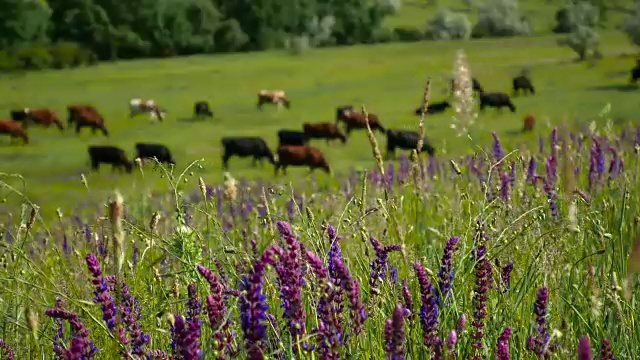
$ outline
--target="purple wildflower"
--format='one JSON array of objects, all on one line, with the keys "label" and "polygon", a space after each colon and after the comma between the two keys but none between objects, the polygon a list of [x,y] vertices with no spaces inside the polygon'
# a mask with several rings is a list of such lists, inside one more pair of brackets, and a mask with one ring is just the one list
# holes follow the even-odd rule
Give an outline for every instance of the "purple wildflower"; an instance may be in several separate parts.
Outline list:
[{"label": "purple wildflower", "polygon": [[404,346],[405,338],[405,318],[407,315],[406,309],[401,305],[397,305],[393,313],[392,318],[386,321],[384,333],[386,344],[385,348],[387,353],[386,360],[404,360],[406,351]]},{"label": "purple wildflower", "polygon": [[539,289],[537,295],[537,299],[534,305],[534,310],[537,326],[537,334],[534,336],[530,336],[528,342],[528,348],[540,357],[546,357],[550,350],[550,335],[546,327],[546,318],[548,311],[548,290],[545,286]]},{"label": "purple wildflower", "polygon": [[200,359],[202,352],[200,348],[200,323],[196,316],[191,321],[185,320],[183,316],[176,315],[172,329],[173,336],[172,339],[175,347],[174,351],[178,359],[185,360],[195,360]]},{"label": "purple wildflower", "polygon": [[376,259],[370,263],[371,272],[370,275],[369,283],[372,294],[379,294],[378,282],[385,280],[389,266],[388,262],[389,254],[394,251],[401,251],[401,246],[397,244],[393,244],[388,246],[384,246],[375,238],[371,237],[370,241],[374,249],[376,255]]},{"label": "purple wildflower", "polygon": [[342,259],[334,257],[332,262],[337,276],[340,280],[340,284],[348,296],[349,304],[352,314],[352,322],[353,334],[358,335],[362,330],[364,321],[368,318],[360,297],[360,289],[359,284],[352,276]]},{"label": "purple wildflower", "polygon": [[475,350],[474,359],[482,359],[481,353],[484,346],[482,340],[484,337],[484,331],[485,327],[484,320],[488,314],[487,309],[488,293],[491,280],[491,265],[487,257],[486,238],[484,231],[484,225],[480,225],[476,236],[477,256],[477,260],[475,266],[475,271],[476,283],[473,300],[474,308],[474,319],[472,323],[475,330],[472,346]]},{"label": "purple wildflower", "polygon": [[602,339],[601,346],[600,360],[615,360],[614,357],[613,351],[611,346],[611,342],[607,339]]},{"label": "purple wildflower", "polygon": [[457,332],[462,334],[462,333],[466,332],[467,319],[465,314],[463,313],[458,319],[456,322],[456,326]]},{"label": "purple wildflower", "polygon": [[438,302],[435,292],[425,269],[421,264],[416,262],[414,265],[414,269],[420,286],[421,300],[421,306],[420,317],[424,338],[424,342],[427,347],[432,347],[438,332],[438,317],[439,313]]},{"label": "purple wildflower", "polygon": [[516,164],[515,160],[512,160],[510,166],[510,172],[509,176],[510,184],[511,189],[515,189],[516,181]]},{"label": "purple wildflower", "polygon": [[554,128],[551,133],[550,138],[550,143],[551,157],[555,158],[557,159],[558,139],[558,137],[557,128]]},{"label": "purple wildflower", "polygon": [[510,192],[510,186],[511,178],[507,172],[503,172],[500,176],[501,183],[500,186],[500,197],[505,201],[509,201],[511,197]]},{"label": "purple wildflower", "polygon": [[[120,294],[121,296],[121,313],[123,320],[124,328],[118,329],[119,336],[124,345],[129,345],[131,354],[136,355],[143,355],[147,353],[145,347],[150,341],[150,337],[143,332],[140,324],[141,314],[141,309],[138,300],[130,294],[128,285],[122,281]],[[115,277],[111,276],[104,279],[109,284],[109,288],[112,292],[116,287]],[[130,338],[126,338],[124,333],[125,329],[128,333]],[[125,352],[122,356],[126,356]]]},{"label": "purple wildflower", "polygon": [[513,263],[509,263],[503,266],[501,276],[503,288],[503,292],[507,292],[510,288],[510,286],[511,274],[514,268],[514,264]]},{"label": "purple wildflower", "polygon": [[4,359],[9,360],[14,360],[15,358],[14,353],[10,346],[2,339],[0,337],[0,350],[1,348],[3,355],[4,353]]},{"label": "purple wildflower", "polygon": [[537,166],[535,158],[532,156],[529,162],[527,174],[527,182],[529,182],[533,185],[535,185],[536,171],[536,166]]},{"label": "purple wildflower", "polygon": [[225,359],[224,353],[226,349],[231,351],[231,344],[233,340],[233,336],[229,328],[230,322],[226,318],[228,312],[224,300],[224,286],[221,281],[220,277],[204,266],[198,265],[197,268],[198,272],[206,279],[210,286],[211,294],[206,297],[206,304],[205,308],[209,320],[209,324],[213,332],[214,342],[214,348],[218,354],[218,359]]},{"label": "purple wildflower", "polygon": [[506,327],[498,339],[495,352],[496,360],[510,360],[509,341],[512,335],[512,327]]},{"label": "purple wildflower", "polygon": [[414,315],[413,302],[413,298],[409,288],[407,279],[403,279],[402,284],[402,298],[406,310],[409,311],[409,318],[413,319]]},{"label": "purple wildflower", "polygon": [[85,359],[93,359],[98,350],[89,339],[89,331],[79,319],[77,315],[60,308],[53,308],[45,311],[45,315],[54,319],[66,320],[70,323],[73,337],[67,350],[61,347],[58,350],[57,355],[62,358],[78,360]]},{"label": "purple wildflower", "polygon": [[244,333],[248,360],[260,360],[264,359],[264,349],[266,337],[266,326],[268,305],[266,303],[266,296],[262,293],[262,289],[264,280],[264,274],[267,265],[273,264],[274,248],[270,248],[265,251],[261,258],[254,263],[253,268],[249,275],[242,278],[241,286],[242,294],[240,298],[241,326]]},{"label": "purple wildflower", "polygon": [[451,330],[447,338],[446,344],[447,350],[449,354],[451,357],[455,357],[456,351],[455,353],[455,349],[458,339],[458,338],[456,330]]},{"label": "purple wildflower", "polygon": [[460,238],[456,236],[453,236],[447,241],[441,261],[441,266],[438,275],[438,284],[439,292],[437,295],[437,300],[438,304],[442,303],[441,299],[447,301],[450,296],[450,293],[454,277],[453,268],[453,255]]},{"label": "purple wildflower", "polygon": [[495,157],[496,162],[498,162],[503,159],[505,155],[499,138],[495,131],[492,134],[494,140],[493,147],[494,159]]},{"label": "purple wildflower", "polygon": [[103,319],[106,323],[109,331],[114,332],[116,325],[116,308],[114,300],[109,291],[109,288],[105,279],[102,275],[99,262],[97,258],[94,254],[89,254],[86,258],[87,267],[93,278],[92,283],[95,287],[94,296],[95,294],[94,302],[101,304],[101,307],[103,315]]},{"label": "purple wildflower", "polygon": [[584,336],[580,338],[577,351],[579,360],[593,360],[593,356],[591,347],[589,339],[587,336]]},{"label": "purple wildflower", "polygon": [[546,167],[547,173],[544,182],[544,189],[547,195],[552,217],[557,219],[558,215],[558,208],[556,199],[557,195],[555,190],[555,186],[557,178],[557,162],[554,157],[550,157],[546,163]]},{"label": "purple wildflower", "polygon": [[191,321],[197,317],[200,313],[201,309],[201,303],[197,296],[197,288],[195,283],[190,283],[187,288],[188,292],[187,311],[187,322]]}]

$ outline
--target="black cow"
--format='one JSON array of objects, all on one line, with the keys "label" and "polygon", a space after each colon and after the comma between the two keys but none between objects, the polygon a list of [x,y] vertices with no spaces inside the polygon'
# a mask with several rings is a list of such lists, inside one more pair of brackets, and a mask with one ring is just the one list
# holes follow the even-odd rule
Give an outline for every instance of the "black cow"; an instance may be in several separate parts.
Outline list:
[{"label": "black cow", "polygon": [[631,76],[630,81],[633,85],[634,84],[640,79],[640,66],[635,66],[631,71]]},{"label": "black cow", "polygon": [[127,159],[125,152],[123,149],[113,146],[88,146],[88,152],[90,157],[92,169],[94,170],[98,170],[101,163],[111,164],[113,169],[118,168],[122,169],[123,167],[129,173],[131,173],[133,168],[133,163]]},{"label": "black cow", "polygon": [[[442,113],[447,110],[446,109],[451,107],[451,104],[447,101],[442,101],[444,102],[432,103],[434,104],[429,104],[427,108],[426,114],[433,114]],[[421,106],[415,110],[415,114],[419,116],[423,115],[422,114],[423,107]]]},{"label": "black cow", "polygon": [[510,98],[507,94],[499,92],[494,92],[492,93],[480,93],[480,110],[482,111],[486,107],[492,107],[497,108],[499,112],[503,107],[507,107],[513,112],[517,111],[515,105],[511,102]]},{"label": "black cow", "polygon": [[145,143],[136,143],[135,147],[137,154],[137,158],[142,160],[147,159],[151,159],[155,158],[159,162],[168,164],[175,165],[175,162],[170,151],[166,146],[161,144]]},{"label": "black cow", "polygon": [[354,110],[353,106],[349,105],[344,105],[346,106],[339,106],[336,110],[336,122],[337,122],[344,117],[344,113],[348,111],[354,111]]},{"label": "black cow", "polygon": [[11,118],[12,120],[25,123],[24,122],[27,120],[28,116],[26,109],[22,109],[18,110],[13,110],[10,112]]},{"label": "black cow", "polygon": [[223,137],[221,141],[224,149],[222,157],[224,170],[228,168],[228,161],[230,157],[235,155],[239,157],[253,157],[253,166],[256,166],[256,162],[260,159],[262,165],[262,158],[267,158],[270,163],[275,164],[275,157],[273,153],[269,148],[265,140],[259,137]]},{"label": "black cow", "polygon": [[[396,148],[411,150],[417,148],[419,137],[419,133],[412,131],[388,129],[386,133],[387,137],[387,152],[386,156],[389,157],[394,156]],[[425,152],[432,156],[435,154],[435,150],[426,137],[423,140],[421,152]]]},{"label": "black cow", "polygon": [[309,136],[304,133],[304,132],[292,130],[283,130],[278,131],[279,146],[287,145],[302,146],[307,145],[309,141]]},{"label": "black cow", "polygon": [[[474,77],[471,79],[472,83],[472,91],[475,92],[481,93],[484,91],[478,80]],[[451,82],[451,91],[452,93],[455,92],[455,79],[452,79]]]},{"label": "black cow", "polygon": [[208,102],[204,101],[199,101],[194,104],[194,117],[203,116],[213,117],[213,113],[210,109]]},{"label": "black cow", "polygon": [[521,90],[525,95],[529,93],[533,95],[535,94],[535,90],[530,79],[524,75],[520,75],[512,79],[513,94],[518,96]]}]

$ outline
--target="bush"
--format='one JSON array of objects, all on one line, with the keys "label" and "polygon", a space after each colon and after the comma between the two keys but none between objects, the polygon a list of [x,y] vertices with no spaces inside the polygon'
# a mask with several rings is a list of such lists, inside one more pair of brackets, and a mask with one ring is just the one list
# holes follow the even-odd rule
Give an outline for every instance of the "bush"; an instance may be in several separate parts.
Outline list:
[{"label": "bush", "polygon": [[0,51],[0,72],[10,72],[18,70],[22,68],[23,66],[22,62],[13,54],[7,51]]},{"label": "bush", "polygon": [[636,45],[640,45],[640,2],[638,2],[635,11],[633,15],[629,16],[624,25],[623,30],[626,34],[631,42]]},{"label": "bush", "polygon": [[572,26],[569,14],[569,9],[565,7],[557,11],[555,17],[556,25],[552,31],[555,33],[568,33],[572,30]]},{"label": "bush", "polygon": [[286,49],[288,49],[291,54],[296,55],[301,54],[307,50],[311,47],[311,41],[308,35],[302,35],[300,36],[293,36],[286,39],[284,45]]},{"label": "bush", "polygon": [[234,19],[230,19],[222,22],[214,34],[215,44],[216,50],[222,52],[233,52],[242,49],[249,41],[249,37],[242,29],[238,21]]},{"label": "bush", "polygon": [[395,14],[401,9],[402,5],[402,0],[377,0],[377,2],[378,6],[382,9],[385,15],[390,15]]},{"label": "bush", "polygon": [[417,28],[411,27],[398,27],[393,30],[394,36],[398,41],[405,42],[411,42],[420,41],[425,39],[425,35],[422,31]]},{"label": "bush", "polygon": [[387,28],[383,27],[376,29],[373,34],[374,40],[377,43],[386,43],[391,42],[397,40],[396,34],[391,30]]},{"label": "bush", "polygon": [[47,47],[39,44],[34,44],[36,45],[26,46],[19,49],[17,57],[22,62],[25,69],[35,69],[37,70],[51,68],[53,63],[53,59]]},{"label": "bush", "polygon": [[575,51],[578,55],[580,60],[585,60],[588,56],[590,51],[597,50],[600,40],[599,35],[595,29],[599,21],[599,9],[590,3],[584,1],[568,6],[568,16],[571,26],[571,31],[567,37],[558,41],[559,45],[568,47]]},{"label": "bush", "polygon": [[51,46],[50,51],[53,60],[52,62],[52,66],[59,69],[64,68],[68,68],[78,66],[82,64],[81,53],[81,49],[79,45],[75,43],[69,42],[60,42]]},{"label": "bush", "polygon": [[471,23],[466,15],[462,13],[453,12],[448,9],[441,9],[427,24],[427,37],[428,37],[434,40],[465,40],[470,37],[472,28]]},{"label": "bush", "polygon": [[478,10],[478,23],[473,27],[472,36],[476,38],[487,37],[505,37],[529,35],[532,31],[529,23],[525,17],[520,16],[517,1],[513,0],[489,0],[488,2],[480,6]]}]

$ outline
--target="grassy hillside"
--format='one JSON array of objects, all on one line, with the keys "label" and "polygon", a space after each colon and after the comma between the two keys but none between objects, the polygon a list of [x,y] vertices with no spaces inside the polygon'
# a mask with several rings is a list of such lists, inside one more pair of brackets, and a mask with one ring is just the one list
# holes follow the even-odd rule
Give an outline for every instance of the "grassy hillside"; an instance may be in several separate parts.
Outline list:
[{"label": "grassy hillside", "polygon": [[[90,173],[86,147],[90,144],[111,144],[122,146],[132,156],[135,141],[154,141],[166,144],[175,153],[180,172],[192,161],[204,159],[189,181],[194,186],[199,175],[209,182],[221,181],[220,138],[227,135],[257,135],[265,137],[271,147],[276,147],[276,131],[281,128],[300,128],[303,121],[333,121],[336,106],[347,104],[365,104],[370,112],[377,113],[386,127],[416,129],[419,120],[411,113],[419,103],[427,75],[433,79],[433,101],[445,100],[456,49],[465,48],[473,73],[488,91],[510,91],[510,78],[526,67],[530,69],[538,92],[537,96],[514,99],[518,112],[499,114],[491,109],[480,115],[473,135],[478,143],[488,143],[492,129],[501,134],[507,143],[536,142],[536,134],[518,135],[523,116],[529,112],[537,116],[539,128],[565,120],[594,118],[607,103],[612,103],[612,115],[618,123],[636,120],[636,89],[628,87],[628,72],[635,60],[619,55],[633,50],[623,35],[614,32],[605,35],[602,50],[606,57],[594,66],[575,62],[572,51],[557,46],[554,36],[465,42],[427,42],[313,50],[299,56],[276,52],[115,63],[84,69],[31,73],[4,79],[0,85],[0,114],[8,115],[9,109],[27,107],[52,107],[66,118],[65,107],[73,103],[93,103],[106,117],[112,137],[93,136],[86,130],[78,138],[72,130],[60,133],[55,129],[31,129],[32,144],[28,146],[10,145],[7,137],[1,138],[0,156],[3,172],[21,174],[27,182],[26,189],[15,177],[7,180],[52,214],[57,206],[66,208],[83,200],[103,199],[107,190],[117,186],[127,193],[146,193],[151,187],[160,192],[167,183],[150,169],[128,176],[113,174],[107,166],[99,173]],[[346,146],[328,146],[323,142],[317,142],[337,171],[372,165],[365,133],[356,131]],[[427,119],[427,133],[441,153],[463,153],[470,150],[467,142],[455,137],[449,127],[452,112]],[[145,116],[128,120],[128,100],[133,97],[152,98],[169,110],[170,116],[165,123],[151,124]],[[286,90],[292,99],[292,110],[278,113],[274,108],[256,109],[256,92],[262,88]],[[273,167],[251,169],[250,161],[233,158],[229,169],[236,177],[272,179]],[[201,98],[210,101],[216,114],[215,121],[190,122],[193,103]],[[288,179],[297,179],[307,173],[307,169],[291,169]],[[3,198],[11,205],[20,198],[3,188]],[[87,192],[80,180],[82,174],[86,174],[91,192]],[[378,134],[379,141],[384,145],[384,138]]]}]

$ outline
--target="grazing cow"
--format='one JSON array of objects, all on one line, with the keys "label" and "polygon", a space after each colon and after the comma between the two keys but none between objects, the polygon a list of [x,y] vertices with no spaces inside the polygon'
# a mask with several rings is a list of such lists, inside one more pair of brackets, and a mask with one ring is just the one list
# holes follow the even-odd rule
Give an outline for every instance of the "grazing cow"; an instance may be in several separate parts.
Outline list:
[{"label": "grazing cow", "polygon": [[166,146],[161,144],[147,143],[136,143],[135,147],[137,155],[136,157],[142,160],[147,159],[151,159],[155,158],[159,162],[168,164],[175,165],[175,162],[170,151]]},{"label": "grazing cow", "polygon": [[153,100],[144,100],[137,98],[129,100],[130,118],[132,118],[140,114],[149,113],[152,121],[153,120],[157,119],[162,122],[167,112],[161,109]]},{"label": "grazing cow", "polygon": [[535,124],[535,117],[531,114],[527,114],[524,119],[523,133],[524,132],[528,132],[533,131]]},{"label": "grazing cow", "polygon": [[640,79],[640,64],[639,64],[631,70],[631,76],[630,81],[633,85],[634,84]]},{"label": "grazing cow", "polygon": [[[442,113],[447,110],[446,109],[451,107],[451,104],[447,101],[442,101],[444,102],[432,103],[434,104],[429,104],[427,108],[426,114],[433,114]],[[423,115],[422,114],[423,107],[421,106],[415,110],[415,114],[419,116]]]},{"label": "grazing cow", "polygon": [[224,148],[222,157],[224,169],[228,169],[228,161],[230,157],[235,155],[239,157],[253,157],[253,161],[252,165],[256,167],[257,160],[260,160],[262,165],[262,158],[267,158],[270,163],[275,164],[276,160],[274,155],[263,138],[257,137],[224,137],[220,140]]},{"label": "grazing cow", "polygon": [[[484,91],[478,80],[474,77],[471,79],[472,83],[472,91],[474,92],[481,93]],[[451,80],[451,92],[454,93],[455,91],[455,87],[456,83],[455,78]]]},{"label": "grazing cow", "polygon": [[[389,129],[386,133],[387,137],[387,152],[386,156],[389,158],[395,155],[395,149],[397,148],[409,150],[416,149],[418,145],[418,141],[420,136],[416,131],[396,130]],[[435,155],[435,150],[428,140],[424,137],[421,152],[425,152],[431,156]]]},{"label": "grazing cow", "polygon": [[346,136],[339,130],[338,126],[334,123],[328,122],[316,123],[312,123],[305,122],[303,125],[303,131],[310,139],[314,138],[321,139],[326,139],[327,144],[331,140],[338,139],[344,144],[347,140]]},{"label": "grazing cow", "polygon": [[258,101],[257,105],[258,109],[262,110],[263,104],[267,103],[276,104],[279,110],[281,105],[284,105],[289,110],[291,103],[287,96],[285,92],[280,90],[275,91],[265,90],[260,90],[258,93]]},{"label": "grazing cow", "polygon": [[531,95],[535,94],[535,90],[530,79],[524,75],[520,75],[512,79],[513,94],[518,96],[521,90],[526,96],[529,92]]},{"label": "grazing cow", "polygon": [[208,102],[204,101],[199,101],[194,104],[194,117],[203,116],[213,117],[213,113],[210,109]]},{"label": "grazing cow", "polygon": [[[366,120],[364,114],[353,111],[347,109],[342,112],[338,120],[344,122],[346,125],[346,136],[349,136],[350,132],[354,129],[367,129]],[[377,115],[369,113],[368,116],[369,126],[372,131],[377,130],[383,133],[386,132],[384,128],[380,123]]]},{"label": "grazing cow", "polygon": [[55,111],[45,108],[33,109],[26,108],[22,110],[15,110],[11,111],[11,115],[13,120],[22,122],[25,128],[32,122],[39,125],[43,126],[47,128],[54,124],[58,127],[60,131],[64,131],[64,127],[60,119]]},{"label": "grazing cow", "polygon": [[76,125],[76,134],[79,134],[83,127],[87,127],[91,128],[93,135],[99,128],[106,138],[109,134],[107,130],[104,119],[93,106],[83,105],[72,105],[67,107],[67,109],[69,114],[68,123],[70,127],[74,122]]},{"label": "grazing cow", "polygon": [[331,175],[331,169],[324,157],[323,153],[317,148],[310,146],[293,146],[287,145],[278,147],[277,151],[278,155],[278,160],[275,165],[275,174],[277,175],[281,167],[285,175],[286,173],[286,168],[289,166],[308,166],[312,173],[316,168],[320,168]]},{"label": "grazing cow", "polygon": [[309,137],[303,132],[291,130],[283,130],[278,131],[279,146],[288,145],[299,145],[297,146],[307,145],[309,141]]},{"label": "grazing cow", "polygon": [[122,170],[123,168],[129,173],[131,173],[133,168],[133,163],[128,160],[124,150],[114,146],[100,145],[88,146],[88,151],[90,158],[92,169],[98,171],[101,163],[111,164],[114,171],[117,167]]},{"label": "grazing cow", "polygon": [[336,118],[335,123],[339,122],[342,117],[343,117],[345,112],[348,111],[354,111],[354,110],[353,106],[349,105],[344,105],[346,106],[341,106],[336,109]]},{"label": "grazing cow", "polygon": [[510,98],[507,94],[499,92],[487,93],[482,92],[480,95],[480,110],[482,111],[486,107],[494,107],[501,111],[503,107],[507,107],[513,112],[517,111],[515,105],[512,103]]},{"label": "grazing cow", "polygon": [[15,138],[21,138],[25,144],[29,144],[29,138],[23,126],[20,122],[12,120],[0,120],[0,134],[9,135],[12,140]]}]

